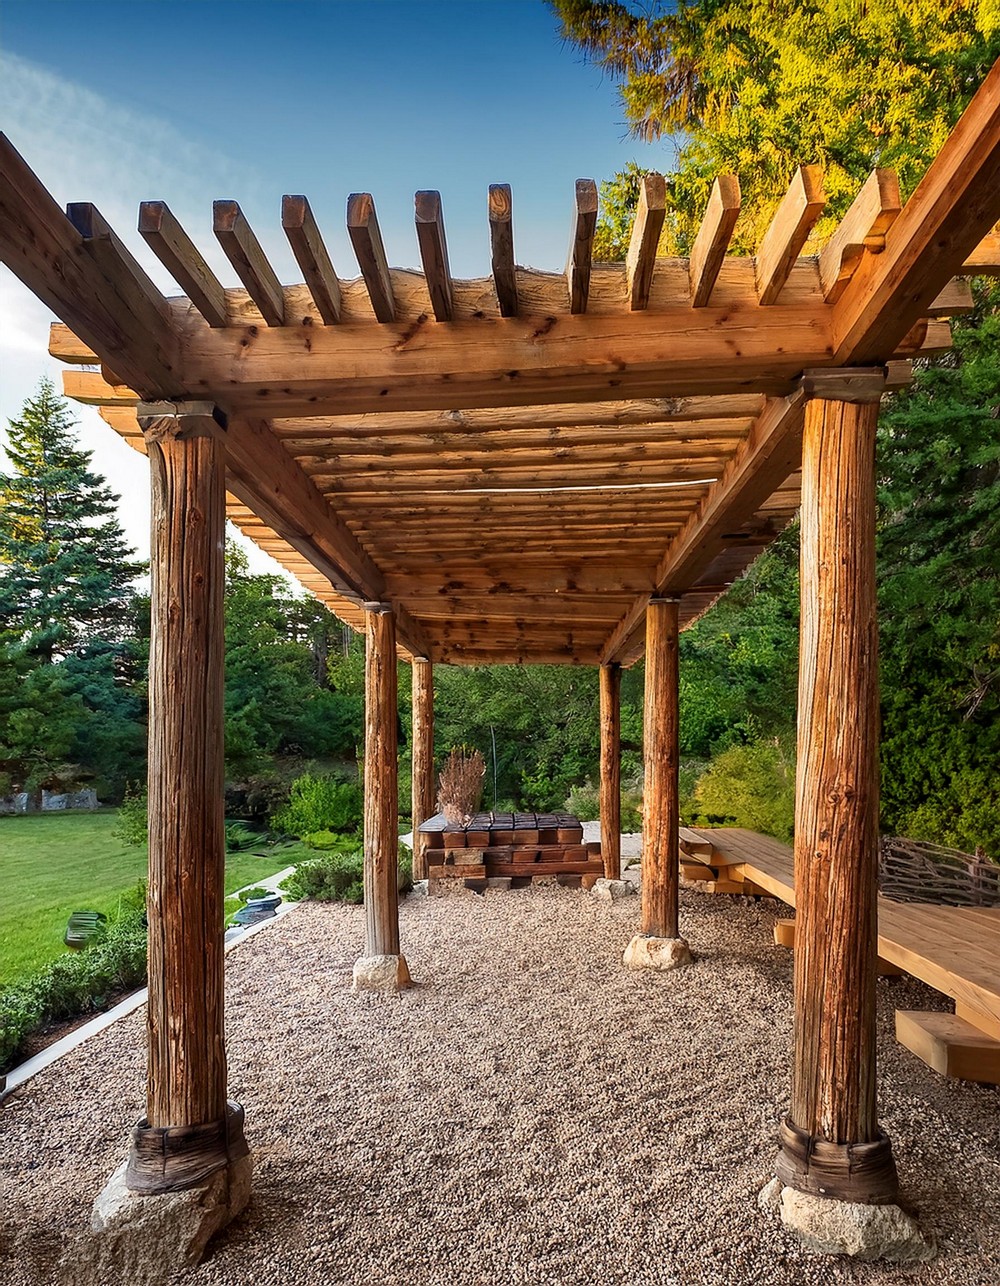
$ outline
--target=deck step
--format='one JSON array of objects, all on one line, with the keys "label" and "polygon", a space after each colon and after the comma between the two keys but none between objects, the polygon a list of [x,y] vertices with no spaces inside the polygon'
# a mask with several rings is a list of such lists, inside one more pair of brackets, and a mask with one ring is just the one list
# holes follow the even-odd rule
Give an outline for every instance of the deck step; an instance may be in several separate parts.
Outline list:
[{"label": "deck step", "polygon": [[989,1084],[1000,1084],[1000,1043],[976,1028],[954,1013],[896,1010],[896,1039],[933,1069],[942,1075]]}]

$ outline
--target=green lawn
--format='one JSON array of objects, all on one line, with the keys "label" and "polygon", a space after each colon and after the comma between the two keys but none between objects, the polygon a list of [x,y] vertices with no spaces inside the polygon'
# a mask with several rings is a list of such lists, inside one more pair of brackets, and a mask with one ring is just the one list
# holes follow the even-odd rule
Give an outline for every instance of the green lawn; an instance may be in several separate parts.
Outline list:
[{"label": "green lawn", "polygon": [[[29,974],[65,951],[62,939],[69,914],[76,909],[114,911],[120,894],[134,887],[146,875],[146,848],[128,847],[110,836],[117,817],[114,809],[94,813],[76,812],[52,813],[0,818],[0,985],[12,983]],[[243,852],[227,856],[226,893],[254,883],[306,856],[298,845],[262,859]]]}]

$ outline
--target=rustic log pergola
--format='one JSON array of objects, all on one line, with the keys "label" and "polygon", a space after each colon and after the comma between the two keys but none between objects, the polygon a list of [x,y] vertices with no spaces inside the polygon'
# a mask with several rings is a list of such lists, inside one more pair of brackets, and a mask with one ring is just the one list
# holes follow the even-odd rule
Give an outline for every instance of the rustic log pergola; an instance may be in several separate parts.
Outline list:
[{"label": "rustic log pergola", "polygon": [[910,361],[950,346],[949,318],[972,307],[965,275],[1000,269],[1000,71],[996,65],[911,198],[902,204],[893,173],[876,170],[819,254],[801,255],[825,201],[818,166],[800,168],[753,258],[726,254],[740,205],[736,178],[719,177],[689,259],[656,258],[666,199],[662,177],[645,177],[626,264],[592,263],[598,194],[592,181],[578,182],[567,272],[541,273],[516,266],[510,188],[489,189],[492,276],[471,282],[452,279],[438,194],[418,192],[414,215],[423,272],[389,269],[370,194],[348,198],[348,230],[363,276],[350,282],[337,276],[306,198],[284,197],[281,222],[306,282],[282,286],[236,201],[216,201],[213,228],[244,288],[225,290],[162,200],[140,206],[139,231],[184,293],[165,299],[92,204],[59,207],[5,138],[0,186],[0,255],[63,323],[52,326],[50,353],[71,365],[64,388],[150,457],[153,485],[153,646],[150,679],[150,953],[148,1110],[132,1151],[131,1184],[166,1192],[231,1160],[243,1147],[236,1108],[227,1110],[222,1025],[222,518],[228,517],[367,639],[366,800],[367,957],[395,957],[405,983],[396,904],[396,654],[414,663],[414,822],[433,809],[433,665],[561,663],[600,667],[602,813],[607,875],[618,875],[619,672],[647,652],[642,933],[678,938],[677,639],[802,508],[802,629],[796,843],[795,1047],[791,1110],[781,1128],[780,1179],[800,1191],[873,1205],[897,1200],[895,1165],[875,1109],[875,880],[878,746],[874,574],[874,433],[880,394],[908,382]]}]

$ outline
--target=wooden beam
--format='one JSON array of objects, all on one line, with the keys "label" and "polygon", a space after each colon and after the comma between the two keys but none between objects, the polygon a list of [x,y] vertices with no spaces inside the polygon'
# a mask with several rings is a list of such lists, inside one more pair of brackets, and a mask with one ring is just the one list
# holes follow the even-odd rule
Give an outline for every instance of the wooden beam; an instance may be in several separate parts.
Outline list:
[{"label": "wooden beam", "polygon": [[418,880],[427,879],[426,842],[419,833],[423,823],[436,813],[436,782],[434,758],[434,700],[432,663],[424,657],[415,657],[412,663],[412,753],[411,812],[413,842],[413,879]]},{"label": "wooden beam", "polygon": [[704,217],[690,254],[689,268],[692,306],[697,308],[707,306],[727,252],[739,214],[741,203],[739,180],[735,175],[720,175],[715,180]]},{"label": "wooden beam", "polygon": [[[275,431],[282,437],[314,435],[339,439],[392,432],[421,434],[477,432],[591,426],[623,426],[653,424],[670,424],[755,418],[766,400],[760,394],[746,393],[704,397],[631,399],[605,402],[563,403],[498,408],[489,410],[471,409],[356,415],[336,415],[274,420]],[[65,327],[59,337],[53,327],[50,352],[65,361],[95,361],[94,355],[84,356]]]},{"label": "wooden beam", "polygon": [[492,274],[501,317],[516,317],[518,313],[518,298],[516,269],[514,253],[512,216],[512,192],[509,184],[493,184],[489,186],[488,202],[491,248]]},{"label": "wooden beam", "polygon": [[452,286],[440,194],[435,191],[418,191],[415,197],[415,218],[417,237],[424,273],[436,321],[452,321],[454,309]]},{"label": "wooden beam", "polygon": [[210,327],[222,328],[229,324],[225,292],[221,284],[191,239],[163,201],[144,201],[139,206],[138,230],[157,257],[170,273],[184,294],[189,297]]},{"label": "wooden beam", "polygon": [[627,288],[630,310],[635,311],[645,310],[648,304],[658,244],[665,217],[666,200],[665,181],[662,175],[655,173],[644,174],[640,184],[638,204],[626,259]]},{"label": "wooden beam", "polygon": [[571,313],[586,313],[590,284],[593,249],[599,203],[596,183],[589,179],[581,179],[576,181],[573,235],[570,248],[567,276]]},{"label": "wooden beam", "polygon": [[969,282],[961,278],[955,278],[949,282],[932,302],[927,313],[928,318],[948,318],[972,313],[975,306]]},{"label": "wooden beam", "polygon": [[601,849],[605,878],[621,879],[621,790],[620,709],[621,669],[617,664],[601,665],[599,672],[600,736],[600,807]]},{"label": "wooden beam", "polygon": [[961,270],[962,274],[971,275],[1000,276],[1000,232],[993,232],[986,235],[976,248],[965,258]]},{"label": "wooden beam", "polygon": [[763,307],[775,304],[805,243],[812,228],[825,206],[821,168],[817,164],[799,167],[759,246],[756,264],[756,273],[759,302]]},{"label": "wooden beam", "polygon": [[347,230],[361,270],[376,319],[383,323],[395,321],[396,308],[388,264],[372,195],[368,193],[353,193],[347,199]]},{"label": "wooden beam", "polygon": [[[787,398],[770,401],[758,421],[697,510],[667,548],[656,570],[655,583],[657,591],[676,595],[692,588],[715,556],[725,547],[724,533],[737,529],[798,465],[804,393],[800,391]],[[609,638],[602,660],[632,661],[642,650],[642,622],[647,602],[640,596]]]},{"label": "wooden beam", "polygon": [[893,170],[880,168],[872,172],[819,256],[819,268],[821,285],[826,303],[835,303],[841,296],[858,266],[865,250],[878,255],[884,249],[886,233],[900,213],[902,206],[897,175]]},{"label": "wooden beam", "polygon": [[803,455],[800,673],[795,843],[795,1022],[791,1107],[782,1128],[777,1174],[784,1186],[848,1202],[894,1202],[899,1188],[889,1140],[879,1129],[876,1099],[876,1000],[879,735],[875,561],[875,436],[881,381],[873,377],[869,401],[832,401],[839,388],[822,389],[806,405]]},{"label": "wooden beam", "polygon": [[896,350],[900,341],[967,261],[1000,218],[1000,61],[996,62],[886,236],[884,253],[864,259],[834,309],[834,365],[852,365],[886,361]]},{"label": "wooden beam", "polygon": [[311,560],[331,581],[337,591],[350,598],[370,599],[384,592],[381,572],[333,512],[318,490],[276,440],[264,420],[231,420],[226,438],[229,489],[295,549]]},{"label": "wooden beam", "polygon": [[283,327],[285,320],[285,305],[283,288],[238,203],[233,200],[218,200],[213,203],[213,226],[214,232],[226,255],[267,325],[273,327]]},{"label": "wooden beam", "polygon": [[418,592],[463,594],[471,591],[483,593],[568,593],[578,590],[595,593],[635,593],[652,588],[651,575],[625,558],[584,561],[570,557],[555,564],[548,558],[538,567],[530,565],[527,560],[519,559],[514,563],[487,558],[471,563],[457,559],[450,559],[447,568],[415,571],[407,564],[387,569],[385,576],[387,592],[398,600],[404,599],[408,592]]},{"label": "wooden beam", "polygon": [[285,195],[282,199],[282,226],[320,316],[325,324],[334,325],[340,321],[341,309],[341,290],[339,281],[308,200],[303,195]]},{"label": "wooden beam", "polygon": [[457,321],[445,327],[425,323],[316,328],[304,346],[299,327],[213,331],[185,326],[186,374],[192,388],[214,396],[235,413],[287,416],[522,406],[540,403],[787,391],[802,368],[828,362],[830,340],[827,317],[808,302],[768,309],[717,307],[597,316],[567,314],[546,319],[509,317],[485,337],[483,320]]},{"label": "wooden beam", "polygon": [[125,380],[147,394],[156,396],[176,394],[183,388],[179,374],[179,341],[159,293],[145,295],[131,269],[131,257],[121,258],[117,239],[98,248],[89,243],[57,204],[6,137],[0,133],[0,259],[48,307]]}]

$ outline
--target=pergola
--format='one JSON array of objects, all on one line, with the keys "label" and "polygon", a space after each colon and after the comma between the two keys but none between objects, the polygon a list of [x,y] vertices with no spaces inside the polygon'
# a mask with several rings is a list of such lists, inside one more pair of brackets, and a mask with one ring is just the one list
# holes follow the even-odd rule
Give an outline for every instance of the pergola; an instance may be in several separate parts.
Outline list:
[{"label": "pergola", "polygon": [[892,1206],[898,1195],[894,1161],[875,1106],[876,857],[878,822],[878,712],[874,556],[874,438],[880,396],[908,383],[910,361],[950,346],[949,318],[972,307],[964,274],[1000,272],[1000,71],[998,63],[906,204],[891,171],[877,169],[818,255],[801,255],[824,204],[822,173],[812,164],[798,170],[753,258],[726,254],[741,204],[737,179],[719,176],[689,260],[655,256],[666,207],[663,178],[645,177],[626,264],[591,263],[598,199],[593,182],[577,183],[568,270],[546,274],[516,266],[510,188],[489,189],[491,276],[466,282],[451,278],[439,195],[418,192],[415,213],[422,272],[389,269],[371,196],[351,195],[346,218],[362,277],[338,278],[306,198],[285,196],[280,215],[306,284],[282,286],[236,201],[215,201],[213,228],[244,288],[225,290],[163,201],[142,203],[138,230],[185,294],[165,299],[91,203],[60,208],[4,137],[0,189],[0,256],[57,316],[49,351],[67,363],[66,394],[91,405],[151,461],[153,628],[150,668],[150,977],[147,1117],[136,1130],[125,1181],[132,1192],[171,1193],[245,1173],[242,1113],[227,1101],[222,998],[222,532],[226,515],[354,628],[366,630],[365,866],[367,941],[357,980],[406,985],[397,914],[396,654],[413,662],[415,828],[434,810],[432,665],[552,662],[600,667],[602,813],[606,875],[619,875],[618,699],[621,668],[646,654],[644,830],[640,958],[660,967],[688,959],[678,920],[678,631],[696,619],[801,509],[802,621],[796,843],[795,1053],[790,1112],[782,1124],[778,1174],[783,1184],[820,1198]]}]

